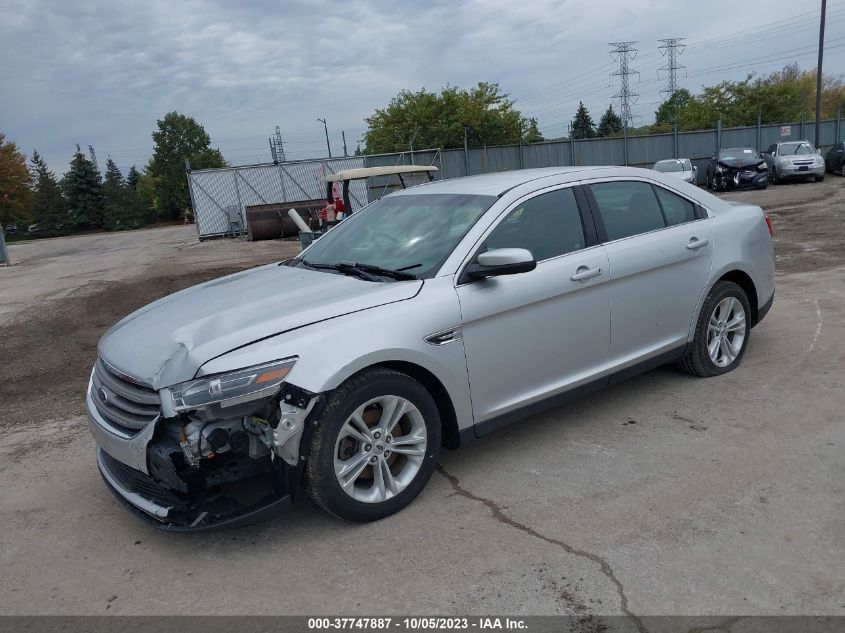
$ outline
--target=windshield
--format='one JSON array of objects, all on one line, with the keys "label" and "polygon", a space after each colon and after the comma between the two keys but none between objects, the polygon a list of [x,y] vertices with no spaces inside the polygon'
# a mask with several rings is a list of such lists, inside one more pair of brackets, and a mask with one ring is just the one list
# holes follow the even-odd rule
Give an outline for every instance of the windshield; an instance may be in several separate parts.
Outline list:
[{"label": "windshield", "polygon": [[309,264],[332,264],[347,262],[393,270],[404,270],[421,278],[432,276],[474,223],[496,200],[495,196],[455,194],[420,194],[390,196],[372,203],[335,227],[313,244],[299,260]]},{"label": "windshield", "polygon": [[814,154],[815,150],[807,143],[786,143],[780,145],[778,149],[778,155],[784,156],[785,155],[805,155]]},{"label": "windshield", "polygon": [[685,170],[684,166],[680,160],[668,160],[666,161],[661,161],[655,164],[653,169],[659,172],[680,172]]},{"label": "windshield", "polygon": [[728,162],[761,160],[759,155],[755,150],[748,148],[731,148],[720,150],[718,157],[719,162]]}]

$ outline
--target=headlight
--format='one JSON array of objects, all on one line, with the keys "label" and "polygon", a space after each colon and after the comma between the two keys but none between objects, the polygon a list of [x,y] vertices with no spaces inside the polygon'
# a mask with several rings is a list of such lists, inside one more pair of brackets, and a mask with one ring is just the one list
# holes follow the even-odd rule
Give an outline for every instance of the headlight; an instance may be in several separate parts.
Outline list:
[{"label": "headlight", "polygon": [[269,397],[276,393],[296,362],[296,357],[251,367],[228,373],[208,376],[176,385],[170,388],[173,412],[201,409],[217,403],[223,408]]},{"label": "headlight", "polygon": [[785,157],[778,157],[778,163],[783,166],[786,166],[791,165],[791,160]]}]

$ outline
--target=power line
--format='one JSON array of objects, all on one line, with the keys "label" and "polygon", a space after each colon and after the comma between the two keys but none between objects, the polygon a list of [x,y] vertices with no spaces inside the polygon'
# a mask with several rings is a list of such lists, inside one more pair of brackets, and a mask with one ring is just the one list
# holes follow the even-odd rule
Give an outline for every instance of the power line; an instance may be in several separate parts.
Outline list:
[{"label": "power line", "polygon": [[635,103],[639,95],[631,90],[629,78],[631,74],[635,74],[639,75],[639,72],[630,68],[629,61],[636,59],[637,49],[633,47],[636,41],[626,41],[609,43],[610,46],[614,47],[611,52],[611,57],[619,63],[619,69],[610,75],[620,77],[620,90],[615,94],[613,98],[618,99],[620,104],[620,116],[625,125],[631,125],[633,118],[631,110],[631,105]]},{"label": "power line", "polygon": [[658,49],[662,55],[667,56],[667,64],[658,69],[658,79],[661,71],[666,71],[667,75],[667,87],[660,92],[668,98],[673,95],[677,87],[677,71],[687,68],[676,60],[685,51],[685,45],[681,43],[685,38],[667,38],[658,40],[663,43]]}]

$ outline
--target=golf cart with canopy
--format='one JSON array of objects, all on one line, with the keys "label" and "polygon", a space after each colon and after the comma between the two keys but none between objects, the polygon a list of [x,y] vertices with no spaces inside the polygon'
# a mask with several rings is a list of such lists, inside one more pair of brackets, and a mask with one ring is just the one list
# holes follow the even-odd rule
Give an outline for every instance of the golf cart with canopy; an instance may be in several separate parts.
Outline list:
[{"label": "golf cart with canopy", "polygon": [[[341,183],[342,200],[347,214],[353,214],[349,193],[350,181],[363,180],[378,177],[397,177],[402,189],[415,184],[406,182],[406,176],[413,174],[425,174],[430,182],[434,180],[434,174],[439,169],[434,166],[412,165],[396,165],[388,166],[357,168],[341,171],[326,176],[326,200],[334,200],[334,183]],[[300,229],[299,238],[303,248],[326,232],[322,230],[318,231],[306,230],[307,226],[302,222]],[[293,221],[297,219],[295,211],[291,210],[290,214]]]}]

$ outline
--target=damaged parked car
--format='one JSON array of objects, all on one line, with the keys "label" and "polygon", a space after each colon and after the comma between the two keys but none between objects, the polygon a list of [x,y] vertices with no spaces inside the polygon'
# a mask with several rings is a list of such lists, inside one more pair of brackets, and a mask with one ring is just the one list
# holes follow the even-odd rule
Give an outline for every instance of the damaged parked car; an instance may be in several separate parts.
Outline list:
[{"label": "damaged parked car", "polygon": [[86,397],[89,426],[97,444],[97,464],[108,487],[134,514],[166,530],[195,531],[251,523],[292,505],[304,488],[320,507],[352,521],[373,521],[399,511],[420,493],[433,472],[442,448],[458,448],[511,422],[668,362],[697,377],[717,376],[737,368],[746,351],[751,331],[767,314],[774,298],[774,258],[770,224],[758,206],[723,201],[677,178],[650,170],[618,167],[571,167],[512,171],[430,183],[395,192],[353,214],[292,259],[227,276],[169,295],[125,317],[102,336]]},{"label": "damaged parked car", "polygon": [[720,149],[711,159],[706,171],[707,185],[711,190],[722,191],[735,188],[752,187],[763,189],[768,186],[769,178],[769,172],[767,164],[757,151],[749,147]]}]

